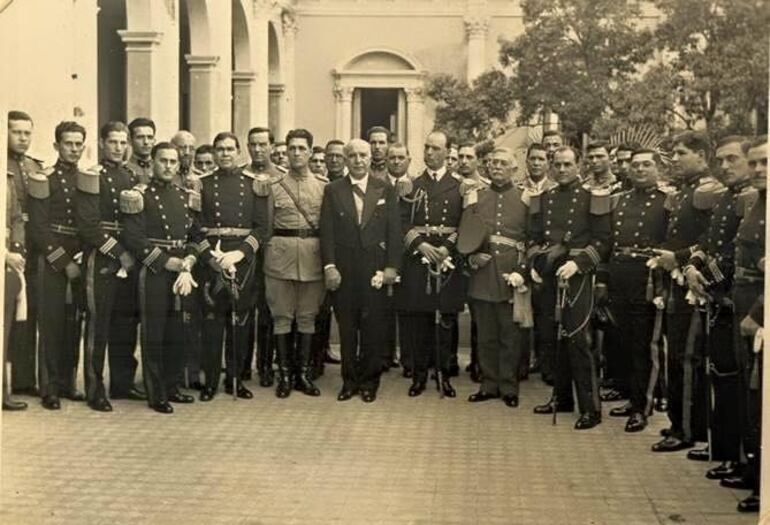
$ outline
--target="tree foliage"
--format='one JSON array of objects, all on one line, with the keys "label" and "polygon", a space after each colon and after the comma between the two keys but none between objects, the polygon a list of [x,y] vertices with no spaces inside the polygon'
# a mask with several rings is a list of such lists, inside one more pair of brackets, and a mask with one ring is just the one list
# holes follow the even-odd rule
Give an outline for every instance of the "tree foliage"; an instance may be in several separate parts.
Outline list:
[{"label": "tree foliage", "polygon": [[430,79],[427,94],[437,102],[436,113],[436,127],[446,131],[450,136],[459,141],[470,140],[478,142],[499,134],[504,128],[515,102],[514,95],[509,78],[499,70],[492,70],[482,74],[471,85],[452,76],[444,74],[435,76]]}]

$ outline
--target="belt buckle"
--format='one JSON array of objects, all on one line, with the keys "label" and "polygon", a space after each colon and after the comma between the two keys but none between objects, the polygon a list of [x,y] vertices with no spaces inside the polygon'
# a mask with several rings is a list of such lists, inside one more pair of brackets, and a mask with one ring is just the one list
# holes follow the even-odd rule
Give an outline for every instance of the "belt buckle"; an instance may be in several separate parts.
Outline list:
[{"label": "belt buckle", "polygon": [[297,233],[299,238],[304,239],[308,237],[309,235],[309,231],[305,229],[299,229]]}]

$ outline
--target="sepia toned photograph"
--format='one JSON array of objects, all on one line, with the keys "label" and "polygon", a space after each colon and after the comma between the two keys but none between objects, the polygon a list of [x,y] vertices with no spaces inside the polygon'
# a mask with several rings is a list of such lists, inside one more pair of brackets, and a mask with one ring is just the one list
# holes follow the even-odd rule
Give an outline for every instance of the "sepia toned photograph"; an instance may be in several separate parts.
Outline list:
[{"label": "sepia toned photograph", "polygon": [[651,525],[770,524],[770,469],[768,413],[770,374],[763,366],[765,317],[770,43],[770,0],[0,0],[0,168],[4,249],[0,439],[0,524],[28,524]]}]

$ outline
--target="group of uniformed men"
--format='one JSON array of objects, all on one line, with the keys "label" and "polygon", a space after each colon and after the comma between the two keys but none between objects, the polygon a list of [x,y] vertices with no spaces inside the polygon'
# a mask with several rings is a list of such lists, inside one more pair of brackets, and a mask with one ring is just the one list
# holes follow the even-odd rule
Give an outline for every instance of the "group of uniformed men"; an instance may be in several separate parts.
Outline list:
[{"label": "group of uniformed men", "polygon": [[[481,385],[469,402],[500,399],[509,407],[519,406],[519,381],[538,368],[554,390],[550,401],[533,409],[539,415],[579,411],[575,429],[589,429],[602,422],[601,400],[629,400],[608,413],[627,418],[626,432],[643,431],[654,408],[667,410],[671,423],[653,452],[680,451],[708,438],[708,448],[689,451],[688,458],[722,461],[706,475],[728,486],[754,489],[739,510],[757,509],[759,432],[767,140],[727,136],[713,150],[705,134],[686,132],[670,140],[670,162],[663,164],[660,151],[633,144],[588,143],[585,160],[554,131],[528,147],[523,175],[510,149],[465,143],[453,145],[442,131],[430,132],[425,141],[423,174],[409,176],[410,152],[384,128],[371,128],[366,140],[332,141],[319,148],[308,130],[294,129],[279,143],[266,127],[254,127],[246,137],[250,163],[242,166],[239,136],[223,131],[209,145],[195,146],[195,136],[181,130],[168,142],[155,142],[155,123],[146,118],[104,124],[99,132],[100,164],[84,171],[78,167],[86,142],[86,129],[74,122],[61,122],[55,129],[56,165],[46,169],[27,155],[34,124],[28,114],[14,110],[8,114],[9,135],[4,348],[12,365],[3,396],[3,410],[26,409],[11,393],[40,395],[45,409],[59,409],[62,396],[103,412],[112,410],[109,399],[144,399],[155,412],[173,413],[173,403],[192,403],[181,388],[198,388],[200,401],[211,401],[219,387],[225,353],[225,392],[241,398],[253,397],[243,381],[250,378],[255,345],[260,386],[274,386],[280,399],[296,390],[315,397],[321,393],[313,381],[334,358],[328,355],[331,311],[339,327],[342,386],[336,399],[375,401],[382,372],[400,365],[412,382],[407,394],[419,397],[433,377],[441,396],[456,397],[449,377],[457,375],[457,315],[469,305],[472,321],[471,377]],[[76,389],[76,379],[83,326],[85,395]],[[140,339],[144,391],[135,386],[137,333]],[[103,375],[106,353],[110,364],[109,396]]]}]

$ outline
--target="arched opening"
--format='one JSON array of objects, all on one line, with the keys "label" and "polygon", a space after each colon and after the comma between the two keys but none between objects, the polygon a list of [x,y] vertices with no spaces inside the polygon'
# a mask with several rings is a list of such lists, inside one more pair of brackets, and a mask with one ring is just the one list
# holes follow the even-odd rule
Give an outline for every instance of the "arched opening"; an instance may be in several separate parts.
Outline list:
[{"label": "arched opening", "polygon": [[125,2],[112,0],[98,0],[97,29],[97,55],[98,119],[100,124],[112,120],[126,121],[126,58],[125,45],[117,32],[127,27],[127,19]]}]

